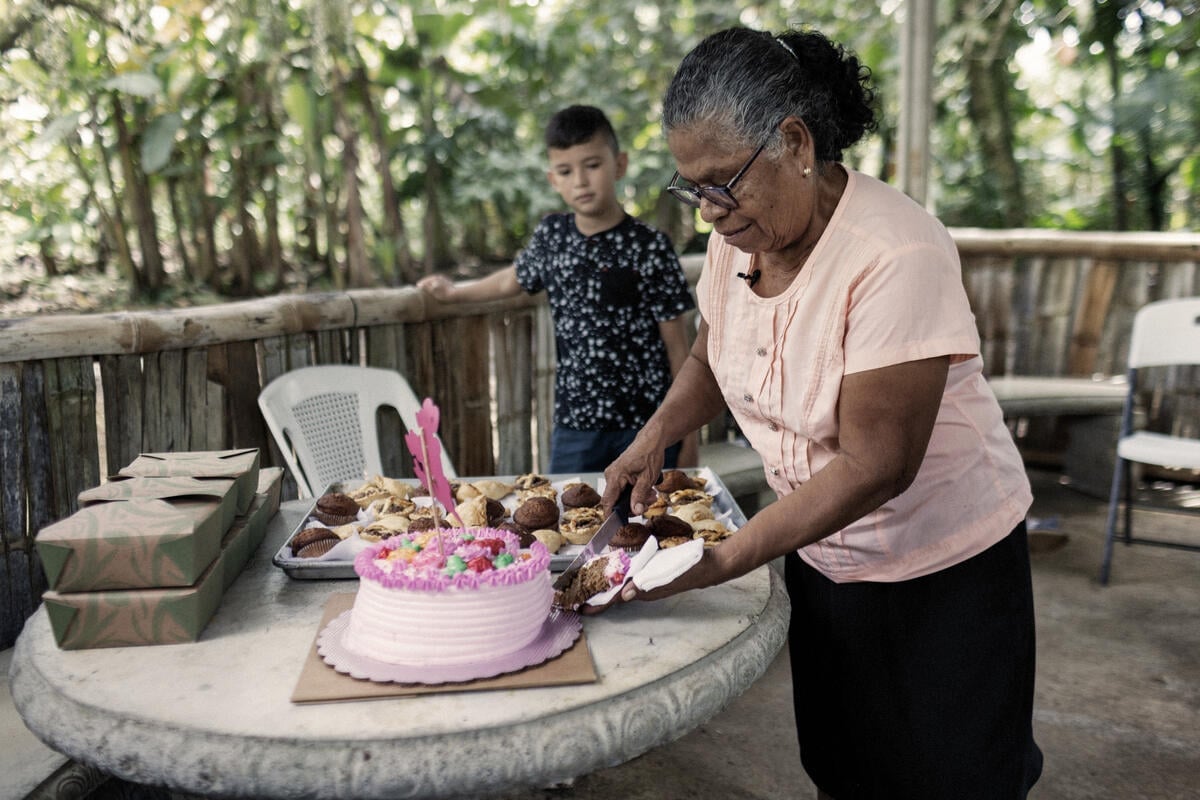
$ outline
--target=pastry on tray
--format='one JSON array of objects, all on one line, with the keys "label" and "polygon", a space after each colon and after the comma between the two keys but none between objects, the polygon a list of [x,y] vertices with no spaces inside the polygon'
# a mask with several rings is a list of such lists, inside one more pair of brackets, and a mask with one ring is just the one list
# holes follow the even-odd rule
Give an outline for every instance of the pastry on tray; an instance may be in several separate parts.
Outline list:
[{"label": "pastry on tray", "polygon": [[565,510],[559,523],[559,530],[569,543],[576,544],[586,544],[596,532],[604,521],[604,514],[601,508],[585,507]]}]

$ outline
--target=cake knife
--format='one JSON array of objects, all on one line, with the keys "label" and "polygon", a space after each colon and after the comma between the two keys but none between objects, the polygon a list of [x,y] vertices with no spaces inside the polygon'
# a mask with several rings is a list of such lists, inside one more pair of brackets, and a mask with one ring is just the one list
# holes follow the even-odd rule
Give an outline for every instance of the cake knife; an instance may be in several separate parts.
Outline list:
[{"label": "cake knife", "polygon": [[623,489],[614,504],[613,509],[609,516],[576,557],[554,582],[553,587],[556,591],[567,590],[581,567],[601,552],[609,543],[617,531],[628,521],[631,511],[631,495],[633,487],[631,483]]}]

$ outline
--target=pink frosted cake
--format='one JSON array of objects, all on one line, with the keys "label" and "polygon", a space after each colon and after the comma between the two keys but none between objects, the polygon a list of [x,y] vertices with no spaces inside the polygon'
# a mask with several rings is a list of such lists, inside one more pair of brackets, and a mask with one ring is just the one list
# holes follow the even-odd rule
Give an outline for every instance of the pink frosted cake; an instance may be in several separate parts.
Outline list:
[{"label": "pink frosted cake", "polygon": [[[428,531],[395,536],[359,553],[354,564],[361,581],[342,643],[349,652],[382,662],[424,666],[446,666],[499,658],[515,652],[536,639],[548,617],[553,592],[548,567],[550,554],[540,541],[523,551],[516,534],[496,529],[484,529]],[[440,552],[435,536],[443,537]]]}]

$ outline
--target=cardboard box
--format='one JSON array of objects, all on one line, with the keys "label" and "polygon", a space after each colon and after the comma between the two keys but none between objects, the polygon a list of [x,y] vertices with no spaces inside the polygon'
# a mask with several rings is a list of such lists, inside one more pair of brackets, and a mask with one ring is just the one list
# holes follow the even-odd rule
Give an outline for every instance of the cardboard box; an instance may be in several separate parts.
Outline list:
[{"label": "cardboard box", "polygon": [[159,499],[168,501],[185,500],[189,498],[214,500],[221,504],[220,530],[225,531],[231,527],[237,514],[237,496],[234,490],[234,480],[224,478],[197,478],[182,476],[181,477],[117,478],[97,487],[83,491],[78,496],[80,507],[87,507],[98,503],[139,499]]},{"label": "cardboard box", "polygon": [[199,478],[229,478],[235,481],[237,493],[237,514],[242,515],[247,513],[256,493],[259,477],[260,454],[257,448],[239,450],[156,453],[144,453],[119,472],[122,477],[172,477],[183,476]]},{"label": "cardboard box", "polygon": [[217,557],[226,528],[222,524],[226,516],[222,500],[188,498],[168,500],[150,498],[98,503],[83,507],[73,515],[40,530],[35,541],[50,587],[59,592],[97,591],[134,588],[190,587]]},{"label": "cardboard box", "polygon": [[[268,519],[273,518],[280,508],[284,473],[284,469],[280,467],[268,467],[260,469],[259,480],[256,494],[265,496],[268,513]],[[263,533],[265,537],[265,526]]]},{"label": "cardboard box", "polygon": [[197,640],[219,606],[225,590],[234,582],[265,535],[268,523],[278,507],[277,500],[273,501],[271,488],[283,478],[281,469],[277,477],[266,484],[267,492],[256,494],[248,514],[238,518],[225,536],[220,553],[191,587],[81,592],[48,591],[42,597],[56,641],[63,650],[181,643]]},{"label": "cardboard box", "polygon": [[223,571],[223,587],[228,588],[242,572],[245,566],[265,537],[269,521],[275,512],[272,508],[269,492],[257,494],[248,514],[237,519],[222,543]]},{"label": "cardboard box", "polygon": [[65,593],[54,591],[44,592],[43,599],[56,641],[63,650],[157,644],[168,644],[195,641],[216,610],[224,591],[224,554],[213,561],[192,587]]}]

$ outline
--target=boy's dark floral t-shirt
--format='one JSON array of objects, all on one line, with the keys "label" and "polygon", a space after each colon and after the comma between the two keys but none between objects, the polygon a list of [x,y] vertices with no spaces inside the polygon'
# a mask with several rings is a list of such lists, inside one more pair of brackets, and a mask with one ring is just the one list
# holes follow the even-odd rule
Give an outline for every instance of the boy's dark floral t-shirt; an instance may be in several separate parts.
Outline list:
[{"label": "boy's dark floral t-shirt", "polygon": [[577,230],[573,214],[553,214],[544,218],[515,262],[517,280],[528,294],[546,290],[555,327],[557,354],[555,424],[577,430],[623,430],[640,428],[659,406],[671,381],[670,366],[658,325],[694,308],[694,302],[670,240],[664,234],[628,215],[612,229],[587,237]]}]

